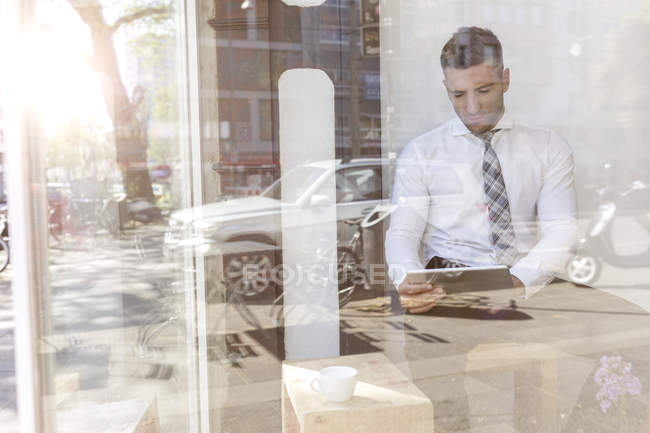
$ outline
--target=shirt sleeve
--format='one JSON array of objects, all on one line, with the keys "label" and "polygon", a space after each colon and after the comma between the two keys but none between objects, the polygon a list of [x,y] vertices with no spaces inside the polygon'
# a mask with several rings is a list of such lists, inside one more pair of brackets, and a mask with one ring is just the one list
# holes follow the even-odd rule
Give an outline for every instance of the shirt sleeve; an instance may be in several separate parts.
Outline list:
[{"label": "shirt sleeve", "polygon": [[550,136],[543,183],[537,202],[537,213],[540,236],[539,240],[526,256],[516,263],[510,270],[511,274],[520,279],[526,287],[526,297],[530,296],[552,280],[555,276],[564,275],[567,264],[574,254],[579,238],[579,231],[576,217],[577,213],[576,196],[574,181],[574,160],[570,146],[557,133],[551,132]]},{"label": "shirt sleeve", "polygon": [[421,240],[426,226],[429,204],[429,195],[421,159],[414,142],[409,142],[398,159],[394,182],[392,201],[396,208],[391,216],[389,229],[386,234],[385,251],[390,277],[397,288],[406,276],[407,271],[425,268],[420,253]]}]

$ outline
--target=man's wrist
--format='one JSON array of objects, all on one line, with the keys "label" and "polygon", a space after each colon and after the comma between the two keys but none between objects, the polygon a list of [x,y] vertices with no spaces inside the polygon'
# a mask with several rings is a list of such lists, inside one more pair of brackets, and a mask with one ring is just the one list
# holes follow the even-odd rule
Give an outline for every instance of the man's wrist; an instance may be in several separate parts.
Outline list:
[{"label": "man's wrist", "polygon": [[521,280],[517,277],[516,276],[511,274],[511,279],[513,284],[513,288],[515,289],[517,296],[522,298],[525,297],[525,286]]},{"label": "man's wrist", "polygon": [[525,286],[523,282],[516,276],[511,274],[511,278],[513,283],[513,286],[516,288],[525,288]]}]

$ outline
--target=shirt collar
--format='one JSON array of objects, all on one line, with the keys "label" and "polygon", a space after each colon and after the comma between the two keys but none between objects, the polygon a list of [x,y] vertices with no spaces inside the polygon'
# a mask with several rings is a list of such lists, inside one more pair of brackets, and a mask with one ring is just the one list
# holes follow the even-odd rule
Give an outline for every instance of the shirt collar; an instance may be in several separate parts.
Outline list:
[{"label": "shirt collar", "polygon": [[[493,129],[512,129],[514,126],[514,121],[511,115],[508,110],[504,108],[504,113],[501,118]],[[457,115],[452,122],[452,136],[459,136],[466,135],[471,133]]]}]

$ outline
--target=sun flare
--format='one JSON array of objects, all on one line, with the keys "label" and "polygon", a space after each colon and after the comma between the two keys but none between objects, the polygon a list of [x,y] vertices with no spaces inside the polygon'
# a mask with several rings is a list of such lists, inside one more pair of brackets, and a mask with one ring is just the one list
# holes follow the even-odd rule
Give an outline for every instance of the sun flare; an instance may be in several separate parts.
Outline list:
[{"label": "sun flare", "polygon": [[89,31],[82,22],[68,15],[54,26],[44,27],[33,35],[30,66],[35,76],[30,86],[35,94],[39,112],[46,135],[54,134],[57,129],[72,119],[91,120],[95,123],[111,125],[104,104],[99,77],[88,61],[92,55]]}]

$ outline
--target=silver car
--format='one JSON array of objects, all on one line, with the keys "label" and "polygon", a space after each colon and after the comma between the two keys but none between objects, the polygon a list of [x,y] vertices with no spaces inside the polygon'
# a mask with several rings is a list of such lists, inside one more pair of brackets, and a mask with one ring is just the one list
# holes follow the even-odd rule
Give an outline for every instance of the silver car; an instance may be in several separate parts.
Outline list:
[{"label": "silver car", "polygon": [[[168,230],[165,236],[165,247],[168,254],[173,253],[183,247],[200,248],[203,253],[217,252],[223,256],[224,274],[225,281],[236,286],[246,296],[260,295],[274,285],[273,278],[257,278],[255,285],[243,280],[245,265],[254,265],[260,275],[267,275],[279,259],[277,253],[281,248],[281,217],[295,221],[311,221],[310,214],[317,213],[322,206],[331,205],[335,199],[339,239],[349,239],[353,228],[342,221],[363,217],[382,201],[382,164],[387,163],[380,159],[355,159],[344,162],[340,160],[308,163],[292,169],[258,196],[231,199],[202,206],[175,211],[170,217]],[[326,193],[326,185],[331,185],[333,175],[336,186],[336,198]],[[282,182],[290,182],[292,194],[282,197]]]}]

